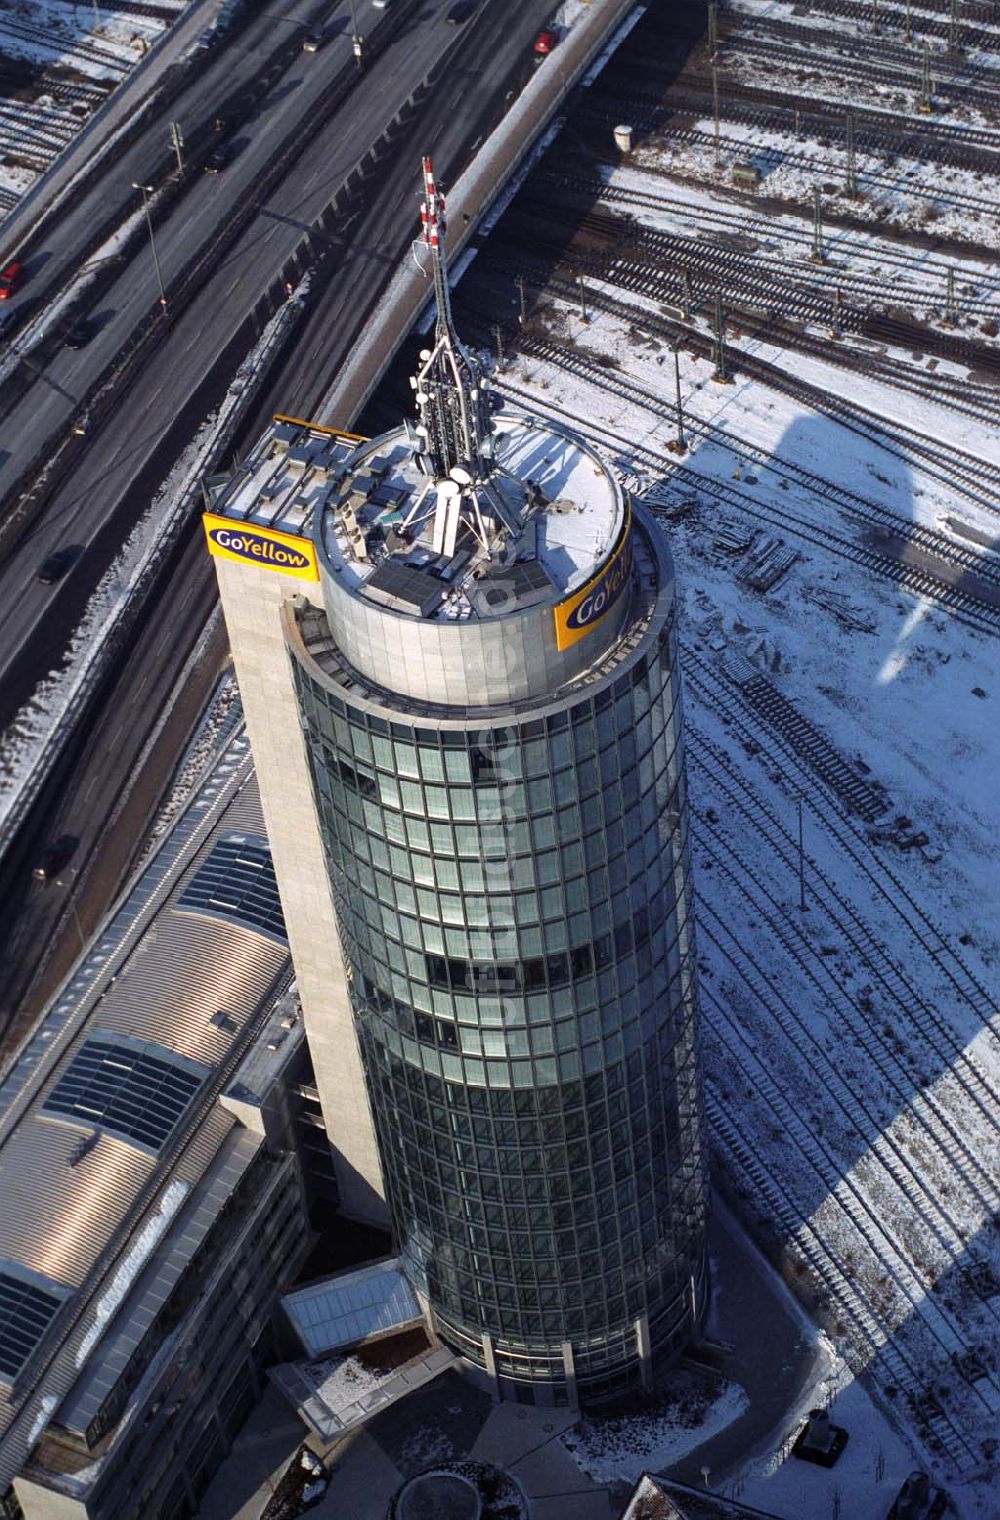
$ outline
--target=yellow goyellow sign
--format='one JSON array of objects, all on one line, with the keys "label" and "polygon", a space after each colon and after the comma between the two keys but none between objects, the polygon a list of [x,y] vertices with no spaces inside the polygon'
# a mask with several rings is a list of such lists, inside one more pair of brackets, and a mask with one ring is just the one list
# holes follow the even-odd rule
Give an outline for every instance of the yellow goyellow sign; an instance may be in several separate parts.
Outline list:
[{"label": "yellow goyellow sign", "polygon": [[269,528],[242,522],[207,512],[203,518],[209,553],[218,558],[252,564],[303,580],[318,581],[319,577],[315,548],[310,540]]},{"label": "yellow goyellow sign", "polygon": [[632,566],[633,553],[630,510],[627,501],[625,518],[616,546],[609,559],[602,568],[586,585],[553,609],[557,649],[564,650],[591,631],[611,609],[628,585]]}]

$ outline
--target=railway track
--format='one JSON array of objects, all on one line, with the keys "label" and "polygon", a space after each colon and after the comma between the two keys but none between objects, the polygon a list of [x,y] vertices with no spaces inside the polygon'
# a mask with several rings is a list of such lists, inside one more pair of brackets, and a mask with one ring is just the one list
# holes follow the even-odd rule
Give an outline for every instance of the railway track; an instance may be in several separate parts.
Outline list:
[{"label": "railway track", "polygon": [[[752,30],[743,29],[723,39],[720,54],[723,61],[730,54],[742,62],[748,58],[764,64],[780,64],[786,69],[797,69],[818,95],[837,88],[839,75],[845,84],[867,88],[878,83],[919,98],[922,86],[923,55],[917,48],[895,47],[881,38],[865,57],[858,57],[858,38],[814,28],[796,28],[794,24],[762,17],[754,19]],[[972,67],[940,52],[931,58],[934,99],[952,106],[972,107],[988,119],[1000,108],[1000,75],[987,66]]]},{"label": "railway track", "polygon": [[[840,300],[841,283],[831,274],[813,279],[810,266],[775,270],[752,254],[701,239],[641,230],[619,249],[573,251],[573,271],[596,276],[624,292],[678,307],[710,312],[716,295],[722,295],[728,317],[739,316],[745,335],[812,355],[822,361],[871,376],[976,419],[1000,420],[1000,348],[928,328],[910,320],[870,310],[851,299]],[[506,224],[507,237],[518,228],[517,248],[558,254],[565,244],[568,219],[586,232],[588,220],[570,207],[561,210],[553,198]],[[884,343],[930,354],[996,377],[994,383],[929,371],[881,349]],[[874,351],[845,343],[830,344],[825,334],[834,326],[840,339],[854,335],[880,347]],[[544,229],[547,223],[558,228],[559,236],[546,245]],[[807,330],[809,326],[824,328],[823,338]]]},{"label": "railway track", "polygon": [[[777,220],[755,213],[751,205],[737,210],[722,205],[693,204],[691,200],[609,182],[603,177],[574,170],[546,169],[543,165],[524,192],[528,197],[536,183],[541,187],[535,199],[546,208],[561,200],[579,198],[587,205],[632,206],[661,215],[673,215],[687,230],[695,221],[702,241],[727,240],[731,245],[763,245],[762,257],[783,270],[802,271],[802,261],[810,256],[813,229],[789,213]],[[827,240],[835,243],[835,256],[880,267],[890,265],[891,274],[868,275],[854,268],[839,270],[828,264],[810,265],[808,278],[832,287],[839,282],[873,302],[889,305],[902,299],[925,303],[928,309],[943,310],[948,273],[955,276],[959,316],[990,319],[1000,310],[1000,277],[986,267],[970,270],[961,263],[922,249],[919,262],[920,274],[937,276],[937,289],[912,283],[914,255],[868,233],[857,239],[852,228],[850,246],[844,247],[845,229],[835,222],[827,230]],[[781,243],[781,253],[771,252],[776,243]]]},{"label": "railway track", "polygon": [[[679,463],[672,454],[656,452],[645,445],[629,444],[630,456],[641,467],[668,479],[663,491],[682,503],[696,494],[709,499],[723,521],[735,515],[736,521],[751,521],[791,535],[798,541],[813,544],[836,557],[855,563],[911,593],[949,611],[956,619],[980,630],[994,634],[1000,631],[1000,609],[962,588],[943,581],[928,572],[866,547],[852,537],[841,537],[826,523],[802,517],[775,500],[764,503],[748,491],[742,491]],[[573,372],[607,390],[615,377],[592,361],[576,366],[571,361],[580,358],[559,346],[524,337],[521,341],[524,353]],[[544,408],[615,457],[622,446],[619,436],[595,421],[593,416],[582,417],[546,396]],[[501,384],[505,394],[529,411],[539,406],[537,395],[505,375]],[[717,439],[722,447],[739,451],[743,445],[723,435]],[[782,460],[775,470],[780,476],[788,463]]]},{"label": "railway track", "polygon": [[[983,556],[981,549],[958,545],[950,537],[907,519],[787,460],[776,461],[768,451],[741,440],[738,444],[720,428],[696,418],[688,418],[688,430],[724,447],[737,449],[742,458],[803,487],[882,542],[905,540],[906,546],[942,566],[937,574],[908,565],[918,576],[911,589],[940,598],[931,590],[936,580],[945,604],[957,610],[965,596],[983,602],[991,628],[997,628],[1000,615],[1000,565]],[[874,439],[908,462],[918,455],[926,472],[940,479],[954,494],[965,494],[975,505],[995,512],[1000,471],[972,460],[976,470],[963,477],[961,457],[953,470],[942,445],[921,446],[915,430],[906,430],[904,440],[894,440],[877,417],[854,404],[849,404],[739,349],[736,353],[741,369],[806,403],[814,410],[832,415],[853,431]],[[657,416],[663,412],[663,397],[609,368],[577,348],[522,332],[517,339],[523,352],[544,359]],[[713,339],[676,322],[620,302],[593,289],[589,291],[590,304],[672,343],[682,342],[708,357]],[[569,302],[577,297],[573,282],[554,279],[549,286]],[[982,583],[984,595],[977,599],[967,583],[964,590],[954,583],[959,576]],[[673,473],[684,475],[683,467],[672,464]],[[993,496],[985,495],[992,481]]]},{"label": "railway track", "polygon": [[[864,167],[858,170],[858,184],[897,194],[904,188],[907,195],[930,204],[944,203],[996,223],[996,205],[988,197],[957,190],[926,178],[926,173],[914,183],[902,183],[900,175]],[[787,147],[755,143],[744,137],[732,136],[722,129],[719,144],[730,160],[751,158],[766,176],[769,166],[775,169],[785,166],[807,171],[817,185],[827,184],[833,171],[830,161],[804,152],[793,142]],[[714,153],[715,139],[713,130],[671,125],[669,131],[670,142]],[[619,121],[628,119],[628,102],[624,102],[620,111],[595,99],[583,106],[590,125],[599,123],[608,134]],[[640,112],[634,110],[632,125],[641,132],[665,131],[665,121],[660,113],[645,112],[645,119],[635,120]],[[912,173],[919,177],[919,166],[914,162]],[[671,173],[668,169],[660,171],[666,178]],[[711,117],[710,106],[704,116]]]},{"label": "railway track", "polygon": [[[731,1159],[731,1169],[747,1180],[759,1212],[770,1222],[779,1221],[784,1234],[795,1246],[826,1293],[847,1333],[847,1347],[842,1355],[855,1376],[874,1370],[883,1392],[900,1391],[919,1412],[930,1433],[929,1443],[946,1457],[956,1473],[967,1474],[982,1468],[982,1456],[936,1398],[926,1365],[916,1365],[886,1333],[867,1305],[868,1301],[812,1219],[804,1220],[781,1182],[760,1157],[760,1148],[737,1126],[736,1105],[720,1103],[710,1086],[705,1097],[705,1109],[717,1144]],[[702,1002],[713,1002],[713,994],[702,989]]]},{"label": "railway track", "polygon": [[[734,689],[711,662],[694,652],[689,661],[698,668],[691,677],[709,696],[714,710],[725,716],[736,734],[754,740],[762,767],[783,773],[792,792],[800,795],[814,822],[843,856],[859,882],[877,898],[934,967],[975,1028],[985,1030],[995,1050],[1000,1051],[1000,1012],[996,1001],[976,979],[963,960],[929,920],[898,873],[879,856],[875,867],[868,838],[808,789],[811,773],[800,755],[773,735],[763,738]],[[1000,1096],[968,1049],[968,1040],[958,1036],[939,1011],[936,1001],[921,996],[841,895],[837,901],[867,942],[866,960],[897,980],[904,1003],[922,1023],[923,1032],[940,1059],[949,1063],[959,1079],[987,1087],[986,1115],[994,1126],[1000,1125]],[[836,891],[824,878],[824,890]]]},{"label": "railway track", "polygon": [[118,54],[92,43],[85,43],[75,39],[73,34],[34,26],[14,16],[9,11],[0,11],[0,44],[5,36],[14,40],[26,42],[49,50],[64,60],[70,59],[100,67],[120,79],[127,74],[131,66]]},{"label": "railway track", "polygon": [[[981,1467],[981,1456],[941,1406],[928,1381],[926,1368],[918,1368],[893,1339],[886,1339],[884,1329],[872,1313],[865,1298],[812,1220],[802,1220],[777,1176],[762,1161],[758,1147],[744,1135],[734,1116],[734,1105],[720,1102],[710,1088],[706,1094],[706,1110],[715,1139],[734,1161],[736,1171],[750,1182],[760,1213],[770,1221],[778,1221],[788,1239],[793,1242],[849,1329],[845,1360],[856,1376],[876,1368],[881,1374],[877,1379],[885,1393],[890,1388],[902,1391],[911,1404],[919,1407],[936,1443],[958,1473]],[[713,993],[702,990],[702,999],[711,1001]]]},{"label": "railway track", "polygon": [[[989,1158],[978,1153],[960,1127],[975,1122],[1000,1139],[997,1086],[978,1062],[964,1065],[965,1048],[952,1027],[944,1023],[911,978],[906,978],[835,883],[808,859],[810,896],[843,942],[852,973],[871,978],[866,995],[853,996],[831,973],[827,960],[803,931],[801,914],[795,924],[768,888],[768,912],[785,918],[783,936],[796,964],[804,957],[825,975],[819,1005],[837,1008],[835,1026],[851,1036],[861,1051],[870,1052],[893,1108],[889,1118],[913,1104],[919,1121],[932,1129],[938,1158],[972,1195],[981,1213],[966,1228],[951,1221],[938,1193],[922,1178],[917,1179],[926,1204],[945,1222],[945,1233],[938,1238],[951,1249],[959,1241],[964,1249],[1000,1203],[998,1171]],[[796,840],[722,749],[695,720],[689,729],[698,742],[690,760],[695,770],[705,771],[707,787],[723,797],[733,819],[739,822],[741,844],[755,837],[772,865],[779,867],[790,884],[796,881],[799,863]],[[758,745],[761,737],[752,713],[739,710],[721,676],[709,684],[702,668],[708,663],[696,650],[683,650],[685,682],[705,703],[713,703],[721,686],[727,705],[712,712],[725,711],[736,733]],[[945,1103],[933,1091],[935,1076],[951,1072],[954,1090]],[[899,1036],[908,1035],[907,1056],[921,1056],[917,1079],[899,1053]],[[879,1031],[878,1016],[891,1017],[892,1039]],[[780,756],[771,755],[772,773],[786,779]],[[994,1308],[991,1316],[1000,1324],[1000,1309]],[[821,816],[830,812],[821,798]]]},{"label": "railway track", "polygon": [[[916,428],[896,419],[890,427],[879,413],[855,400],[849,402],[747,350],[726,344],[742,371],[806,404],[811,410],[836,418],[847,430],[875,441],[889,453],[910,464],[919,459],[925,472],[947,487],[955,496],[963,496],[974,506],[994,516],[1000,516],[1000,468],[963,452],[956,445],[931,441]],[[670,343],[681,342],[708,356],[714,347],[711,339],[688,326],[658,317],[653,313],[593,290],[591,302],[613,316]],[[952,541],[939,534],[933,536],[934,549],[925,535],[932,530],[920,527],[916,537],[927,550],[967,572],[995,582],[995,567],[984,560],[981,554],[956,553]],[[564,282],[560,293],[569,303],[577,299],[573,282]],[[832,482],[819,482],[821,494],[830,495],[838,490]],[[601,373],[601,365],[594,364],[593,375]],[[883,526],[891,530],[892,524],[883,519]],[[697,423],[697,427],[710,428],[711,424]]]},{"label": "railway track", "polygon": [[[962,47],[1000,45],[1000,18],[991,0],[963,0],[960,9],[957,40]],[[947,40],[950,34],[950,2],[936,9],[927,2],[911,8],[910,30],[917,43],[929,35]],[[870,27],[872,15],[871,0],[810,0],[810,11],[844,17]],[[907,28],[906,9],[903,4],[888,4],[881,0],[878,7],[879,29],[897,31],[905,38]]]}]

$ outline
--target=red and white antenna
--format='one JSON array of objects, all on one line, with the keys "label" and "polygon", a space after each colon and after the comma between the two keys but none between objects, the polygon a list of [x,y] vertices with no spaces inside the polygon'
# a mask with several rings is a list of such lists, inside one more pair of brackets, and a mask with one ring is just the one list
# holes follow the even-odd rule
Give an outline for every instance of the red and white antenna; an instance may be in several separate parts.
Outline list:
[{"label": "red and white antenna", "polygon": [[424,179],[424,198],[421,208],[421,218],[424,242],[433,249],[439,249],[439,241],[446,230],[445,207],[444,197],[437,191],[430,156],[424,156],[422,160]]}]

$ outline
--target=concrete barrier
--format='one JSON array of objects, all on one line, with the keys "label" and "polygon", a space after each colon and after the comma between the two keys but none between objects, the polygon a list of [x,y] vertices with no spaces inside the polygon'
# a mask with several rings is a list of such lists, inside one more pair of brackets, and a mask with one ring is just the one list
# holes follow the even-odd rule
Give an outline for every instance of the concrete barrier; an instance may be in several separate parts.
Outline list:
[{"label": "concrete barrier", "polygon": [[[450,256],[455,259],[471,238],[488,209],[520,167],[559,112],[570,89],[583,78],[632,12],[645,10],[633,0],[595,0],[590,10],[580,16],[557,53],[546,58],[515,104],[488,138],[448,195]],[[405,259],[369,322],[364,343],[357,346],[318,408],[316,421],[349,428],[380,381],[429,296],[429,279]]]}]

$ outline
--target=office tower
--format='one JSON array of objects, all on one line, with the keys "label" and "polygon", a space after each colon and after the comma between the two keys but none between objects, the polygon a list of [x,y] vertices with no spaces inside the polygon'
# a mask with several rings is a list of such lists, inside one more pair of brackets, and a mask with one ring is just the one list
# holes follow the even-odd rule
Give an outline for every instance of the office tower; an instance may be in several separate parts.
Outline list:
[{"label": "office tower", "polygon": [[308,975],[299,977],[316,1078],[335,1149],[354,1144],[349,1179],[370,1146],[365,1114],[372,1114],[397,1249],[440,1337],[501,1394],[551,1403],[588,1399],[649,1375],[653,1357],[681,1349],[703,1308],[706,1204],[686,803],[673,574],[664,539],[592,446],[549,421],[504,408],[453,328],[445,259],[443,203],[426,160],[422,248],[435,283],[436,327],[414,378],[416,420],[368,442],[281,418],[233,479],[214,488],[207,517],[295,964],[303,941]]}]

